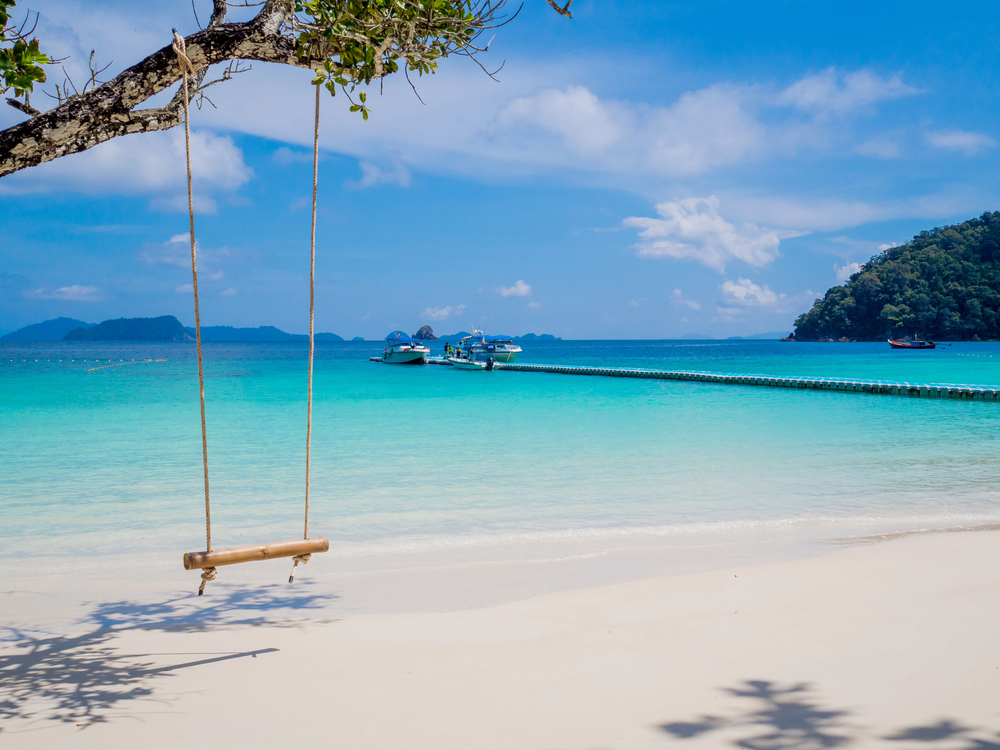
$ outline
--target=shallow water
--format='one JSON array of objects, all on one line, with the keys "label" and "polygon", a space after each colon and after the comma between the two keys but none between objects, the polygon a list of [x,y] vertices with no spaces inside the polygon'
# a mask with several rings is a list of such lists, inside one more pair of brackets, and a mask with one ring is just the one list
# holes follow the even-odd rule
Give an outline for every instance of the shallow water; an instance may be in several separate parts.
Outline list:
[{"label": "shallow water", "polygon": [[[507,372],[471,372],[436,366],[388,366],[369,362],[381,343],[318,343],[315,380],[311,533],[329,535],[334,555],[356,562],[377,552],[447,550],[455,559],[474,554],[532,556],[532,549],[564,543],[579,553],[675,540],[684,545],[733,529],[817,539],[1000,522],[1000,404],[679,382]],[[0,344],[0,561],[46,560],[45,564],[120,553],[152,555],[174,563],[181,552],[205,545],[195,347],[184,344],[59,343],[34,345]],[[295,537],[302,533],[304,465],[306,348],[305,344],[206,344],[206,381],[214,547]],[[892,352],[886,344],[791,344],[775,342],[582,342],[527,343],[519,362],[532,362],[993,385],[1000,383],[1000,344],[968,342],[929,352]]]}]

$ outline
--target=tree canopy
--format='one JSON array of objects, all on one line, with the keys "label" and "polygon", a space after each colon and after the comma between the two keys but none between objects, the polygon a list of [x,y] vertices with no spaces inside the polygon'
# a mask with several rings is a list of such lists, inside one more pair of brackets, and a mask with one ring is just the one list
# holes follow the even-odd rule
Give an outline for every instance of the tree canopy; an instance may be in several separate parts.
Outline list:
[{"label": "tree canopy", "polygon": [[888,249],[867,261],[845,284],[831,288],[810,310],[795,321],[795,338],[801,340],[840,339],[883,340],[888,336],[914,335],[937,339],[1000,339],[1000,212],[988,213],[960,224],[924,231],[905,244]]},{"label": "tree canopy", "polygon": [[[368,119],[368,100],[363,90],[353,97],[354,89],[400,71],[407,76],[433,73],[443,58],[460,54],[475,60],[487,48],[476,41],[485,32],[510,20],[500,14],[507,0],[262,0],[255,16],[250,21],[231,23],[227,18],[230,0],[213,0],[213,12],[207,27],[185,38],[186,53],[197,73],[189,97],[203,97],[206,88],[247,70],[241,61],[259,61],[283,64],[314,70],[313,83],[346,95],[350,109]],[[26,121],[0,132],[0,176],[84,150],[124,134],[168,129],[180,125],[183,101],[182,88],[166,106],[143,109],[140,105],[179,82],[184,74],[170,43],[106,82],[100,82],[92,60],[89,81],[54,88],[57,105],[44,113],[32,105],[30,97],[35,85],[46,81],[44,66],[52,62],[37,39],[30,38],[35,30],[30,15],[16,29],[10,22],[17,0],[0,0],[0,93],[14,92],[7,102],[30,117]],[[210,66],[227,64],[218,79],[205,81]],[[560,7],[554,0],[546,0],[560,15],[569,16],[570,0]]]}]

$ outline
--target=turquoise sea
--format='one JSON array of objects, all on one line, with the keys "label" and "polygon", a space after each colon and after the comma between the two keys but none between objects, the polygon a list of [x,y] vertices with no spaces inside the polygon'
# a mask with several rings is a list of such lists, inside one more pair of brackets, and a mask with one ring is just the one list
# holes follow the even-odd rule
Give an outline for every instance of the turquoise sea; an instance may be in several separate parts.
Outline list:
[{"label": "turquoise sea", "polygon": [[[471,372],[436,366],[388,366],[367,361],[382,350],[381,342],[317,344],[316,356],[311,533],[328,535],[335,556],[358,563],[371,553],[588,540],[593,548],[634,538],[697,538],[729,529],[797,529],[818,539],[1000,523],[1000,404],[678,382],[507,372]],[[0,566],[71,566],[83,558],[140,553],[176,567],[181,553],[205,546],[195,351],[189,343],[0,344]],[[215,547],[296,537],[302,533],[307,346],[301,343],[206,344],[206,387]],[[962,343],[929,352],[892,352],[886,344],[793,344],[770,341],[564,341],[525,343],[521,362],[861,378],[990,385],[1000,384],[1000,343]]]}]

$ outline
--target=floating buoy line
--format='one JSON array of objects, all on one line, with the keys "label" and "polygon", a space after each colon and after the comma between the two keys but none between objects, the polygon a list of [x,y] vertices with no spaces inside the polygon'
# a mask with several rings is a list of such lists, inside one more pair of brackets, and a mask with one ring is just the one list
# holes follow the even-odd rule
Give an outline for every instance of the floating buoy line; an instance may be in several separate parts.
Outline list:
[{"label": "floating buoy line", "polygon": [[86,371],[91,372],[98,370],[136,364],[144,364],[164,362],[169,361],[166,359],[146,359],[144,360],[134,360],[130,362],[121,361],[118,363],[91,368]]},{"label": "floating buoy line", "polygon": [[[114,359],[105,360],[99,359],[87,360],[89,359],[62,359],[54,360],[58,363],[74,364],[78,362],[83,363],[90,361],[96,363],[106,361],[113,364],[99,366],[87,369],[87,373],[110,367],[116,367],[135,364],[143,364],[167,362],[169,359],[154,359],[150,358],[138,360],[134,359],[127,361],[123,359],[119,359],[116,364]],[[17,361],[13,359],[9,359],[10,364]],[[21,359],[26,363],[33,360]],[[54,362],[50,359],[46,359],[45,362]],[[42,360],[34,359],[33,362],[39,362]]]}]

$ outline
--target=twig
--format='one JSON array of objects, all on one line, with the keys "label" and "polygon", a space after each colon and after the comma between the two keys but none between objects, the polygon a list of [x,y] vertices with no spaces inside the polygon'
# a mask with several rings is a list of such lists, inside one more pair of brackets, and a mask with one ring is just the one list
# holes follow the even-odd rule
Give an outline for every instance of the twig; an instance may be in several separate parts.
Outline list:
[{"label": "twig", "polygon": [[548,4],[558,13],[563,16],[567,17],[572,18],[569,8],[573,0],[567,0],[567,1],[564,7],[560,7],[554,0],[547,0]]},{"label": "twig", "polygon": [[7,98],[6,101],[8,105],[23,112],[31,117],[39,116],[42,113],[26,102],[22,102],[12,98]]}]

